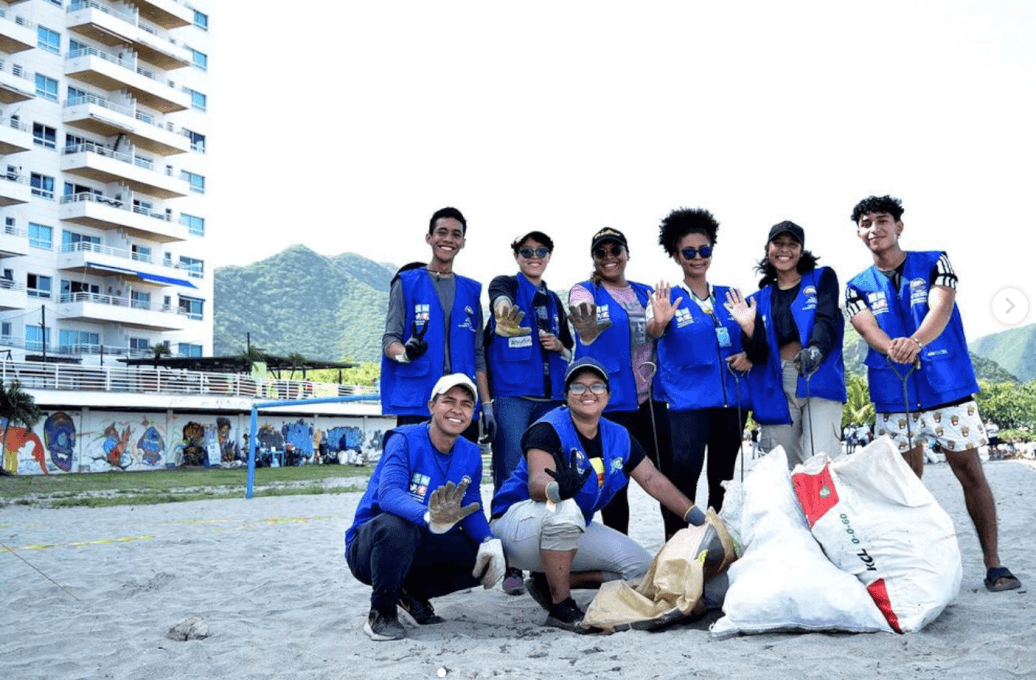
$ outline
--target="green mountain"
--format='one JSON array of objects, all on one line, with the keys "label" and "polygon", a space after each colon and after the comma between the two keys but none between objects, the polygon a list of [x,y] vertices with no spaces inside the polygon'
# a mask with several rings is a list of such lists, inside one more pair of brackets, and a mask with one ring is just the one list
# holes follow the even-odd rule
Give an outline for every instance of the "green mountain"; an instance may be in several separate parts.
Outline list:
[{"label": "green mountain", "polygon": [[396,266],[376,263],[351,252],[333,257],[322,256],[299,244],[262,261],[244,267],[232,266],[215,269],[214,276],[214,355],[237,355],[245,349],[248,333],[252,344],[268,353],[284,356],[295,351],[308,359],[328,361],[376,361],[379,356],[390,281],[396,270]]},{"label": "green mountain", "polygon": [[998,364],[1022,381],[1028,381],[1036,377],[1036,364],[1032,361],[1036,353],[1036,323],[1019,328],[1011,329],[981,338],[969,344],[969,348],[973,353]]}]

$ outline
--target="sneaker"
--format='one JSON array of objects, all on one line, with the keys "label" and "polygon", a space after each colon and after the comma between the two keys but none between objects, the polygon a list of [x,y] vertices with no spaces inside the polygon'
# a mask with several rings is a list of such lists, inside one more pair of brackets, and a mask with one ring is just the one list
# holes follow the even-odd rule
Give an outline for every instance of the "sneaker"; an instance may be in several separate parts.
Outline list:
[{"label": "sneaker", "polygon": [[549,585],[547,582],[545,574],[541,572],[530,572],[530,578],[525,581],[525,589],[544,610],[549,612],[552,605],[552,600]]},{"label": "sneaker", "polygon": [[508,595],[517,596],[525,593],[525,587],[523,581],[523,575],[522,571],[513,567],[506,569],[501,588]]},{"label": "sneaker", "polygon": [[434,610],[429,601],[409,594],[406,590],[402,590],[398,604],[400,608],[411,617],[416,624],[421,625],[428,625],[442,623],[444,619],[435,614]]},{"label": "sneaker", "polygon": [[394,610],[390,613],[383,612],[372,608],[363,629],[370,639],[374,641],[389,641],[401,639],[405,637],[405,632],[396,615]]},{"label": "sneaker", "polygon": [[544,625],[558,628],[572,632],[579,633],[585,633],[589,631],[581,626],[585,614],[578,606],[573,599],[570,597],[561,602],[551,605]]}]

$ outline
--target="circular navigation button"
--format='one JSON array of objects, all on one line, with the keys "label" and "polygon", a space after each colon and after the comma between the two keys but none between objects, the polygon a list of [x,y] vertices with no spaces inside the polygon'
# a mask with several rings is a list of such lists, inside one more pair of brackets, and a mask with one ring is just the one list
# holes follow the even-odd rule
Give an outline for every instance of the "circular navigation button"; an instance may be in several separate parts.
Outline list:
[{"label": "circular navigation button", "polygon": [[1027,316],[1029,305],[1027,297],[1022,291],[1016,288],[1004,288],[995,295],[992,301],[992,313],[998,321],[1006,325],[1015,325],[1023,321]]}]

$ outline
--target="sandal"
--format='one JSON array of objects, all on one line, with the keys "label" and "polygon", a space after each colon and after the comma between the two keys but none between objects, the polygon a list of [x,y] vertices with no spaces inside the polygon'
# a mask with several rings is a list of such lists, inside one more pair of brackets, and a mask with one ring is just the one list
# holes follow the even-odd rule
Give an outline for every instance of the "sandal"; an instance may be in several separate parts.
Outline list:
[{"label": "sandal", "polygon": [[987,590],[991,592],[998,592],[1017,589],[1021,587],[1021,582],[1011,573],[1009,569],[1003,566],[1000,566],[988,569],[986,578],[984,584]]}]

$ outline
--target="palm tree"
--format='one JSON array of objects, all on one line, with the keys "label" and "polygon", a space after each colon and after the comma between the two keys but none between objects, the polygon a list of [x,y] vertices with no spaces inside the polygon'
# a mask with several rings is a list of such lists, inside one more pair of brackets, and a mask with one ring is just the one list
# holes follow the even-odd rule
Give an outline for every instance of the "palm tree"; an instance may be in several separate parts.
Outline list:
[{"label": "palm tree", "polygon": [[843,429],[847,424],[873,424],[875,419],[874,406],[870,399],[867,381],[861,376],[850,374],[846,376],[847,401],[843,410],[842,425]]},{"label": "palm tree", "polygon": [[4,426],[0,454],[4,459],[4,464],[0,469],[0,474],[15,473],[17,469],[16,461],[11,470],[8,471],[6,445],[9,429],[12,423],[22,423],[26,428],[31,430],[38,422],[42,416],[41,411],[30,394],[22,390],[20,385],[16,380],[8,384],[0,384],[0,416],[4,421]]},{"label": "palm tree", "polygon": [[250,346],[245,350],[243,350],[239,356],[242,362],[245,373],[251,373],[253,364],[267,362],[268,358],[265,352],[256,346]]},{"label": "palm tree", "polygon": [[158,344],[151,347],[154,357],[154,368],[158,368],[159,361],[162,356],[171,354],[169,343],[165,341],[165,343]]},{"label": "palm tree", "polygon": [[291,368],[289,379],[293,379],[294,374],[296,370],[302,368],[307,362],[307,360],[304,356],[297,352],[292,352],[285,357],[285,361]]}]

